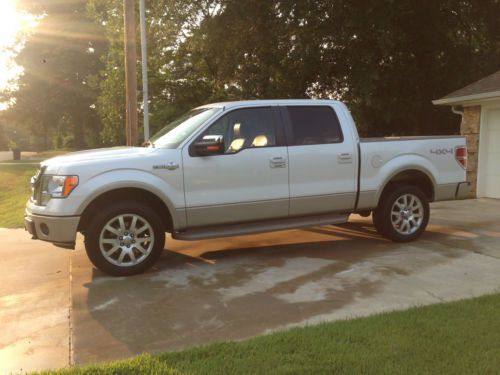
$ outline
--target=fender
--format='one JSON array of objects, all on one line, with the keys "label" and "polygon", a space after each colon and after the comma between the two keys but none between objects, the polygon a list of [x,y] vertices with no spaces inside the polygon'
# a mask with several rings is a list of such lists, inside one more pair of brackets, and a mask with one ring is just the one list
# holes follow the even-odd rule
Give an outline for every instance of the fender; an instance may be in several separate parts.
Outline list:
[{"label": "fender", "polygon": [[435,193],[437,185],[436,176],[438,171],[428,159],[416,154],[407,154],[405,155],[397,156],[383,165],[378,174],[383,177],[382,184],[380,184],[375,196],[375,206],[377,206],[382,193],[389,182],[399,173],[411,170],[416,170],[423,173],[428,177],[432,184],[433,190]]},{"label": "fender", "polygon": [[136,169],[118,169],[111,171],[102,173],[91,178],[82,185],[79,186],[79,195],[85,198],[78,207],[77,212],[80,216],[87,207],[94,199],[107,192],[122,188],[138,188],[149,192],[155,195],[164,202],[170,213],[172,218],[174,228],[177,229],[185,227],[185,213],[184,194],[183,190],[178,190],[156,175],[155,174]]}]

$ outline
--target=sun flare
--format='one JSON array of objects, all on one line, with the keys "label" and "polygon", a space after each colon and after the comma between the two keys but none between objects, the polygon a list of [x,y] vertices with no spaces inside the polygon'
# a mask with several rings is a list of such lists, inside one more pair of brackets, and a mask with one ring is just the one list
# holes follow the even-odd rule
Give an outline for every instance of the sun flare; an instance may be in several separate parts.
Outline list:
[{"label": "sun flare", "polygon": [[16,6],[16,0],[0,0],[0,90],[5,89],[8,85],[10,80],[18,75],[23,70],[14,64],[13,60],[16,50],[20,45],[19,36],[21,32],[29,30],[35,25],[35,17],[26,13],[19,12]]}]

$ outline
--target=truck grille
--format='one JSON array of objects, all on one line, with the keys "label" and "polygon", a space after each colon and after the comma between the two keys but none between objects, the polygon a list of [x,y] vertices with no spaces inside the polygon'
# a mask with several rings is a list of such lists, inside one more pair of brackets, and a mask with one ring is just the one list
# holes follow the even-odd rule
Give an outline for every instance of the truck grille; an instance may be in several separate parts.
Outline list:
[{"label": "truck grille", "polygon": [[41,182],[41,178],[46,168],[47,167],[41,167],[31,179],[32,196],[31,198],[33,202],[34,202],[37,206],[41,200],[41,190],[42,186]]}]

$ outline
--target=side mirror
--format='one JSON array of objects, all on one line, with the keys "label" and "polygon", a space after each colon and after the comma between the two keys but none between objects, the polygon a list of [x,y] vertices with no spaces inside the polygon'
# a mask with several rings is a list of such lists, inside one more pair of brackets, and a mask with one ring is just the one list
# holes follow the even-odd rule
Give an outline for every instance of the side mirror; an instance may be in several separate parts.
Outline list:
[{"label": "side mirror", "polygon": [[197,155],[202,156],[206,156],[224,154],[224,141],[222,135],[205,135],[201,140],[197,141],[194,145],[194,150]]}]

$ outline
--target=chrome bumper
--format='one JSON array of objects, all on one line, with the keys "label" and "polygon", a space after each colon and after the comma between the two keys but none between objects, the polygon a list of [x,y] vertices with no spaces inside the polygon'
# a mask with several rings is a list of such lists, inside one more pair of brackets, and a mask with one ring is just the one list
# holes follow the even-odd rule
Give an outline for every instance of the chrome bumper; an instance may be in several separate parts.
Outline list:
[{"label": "chrome bumper", "polygon": [[25,216],[25,229],[32,235],[32,239],[38,239],[54,243],[57,246],[65,248],[74,249],[78,225],[80,220],[79,216],[62,217],[34,215],[26,209]]}]

